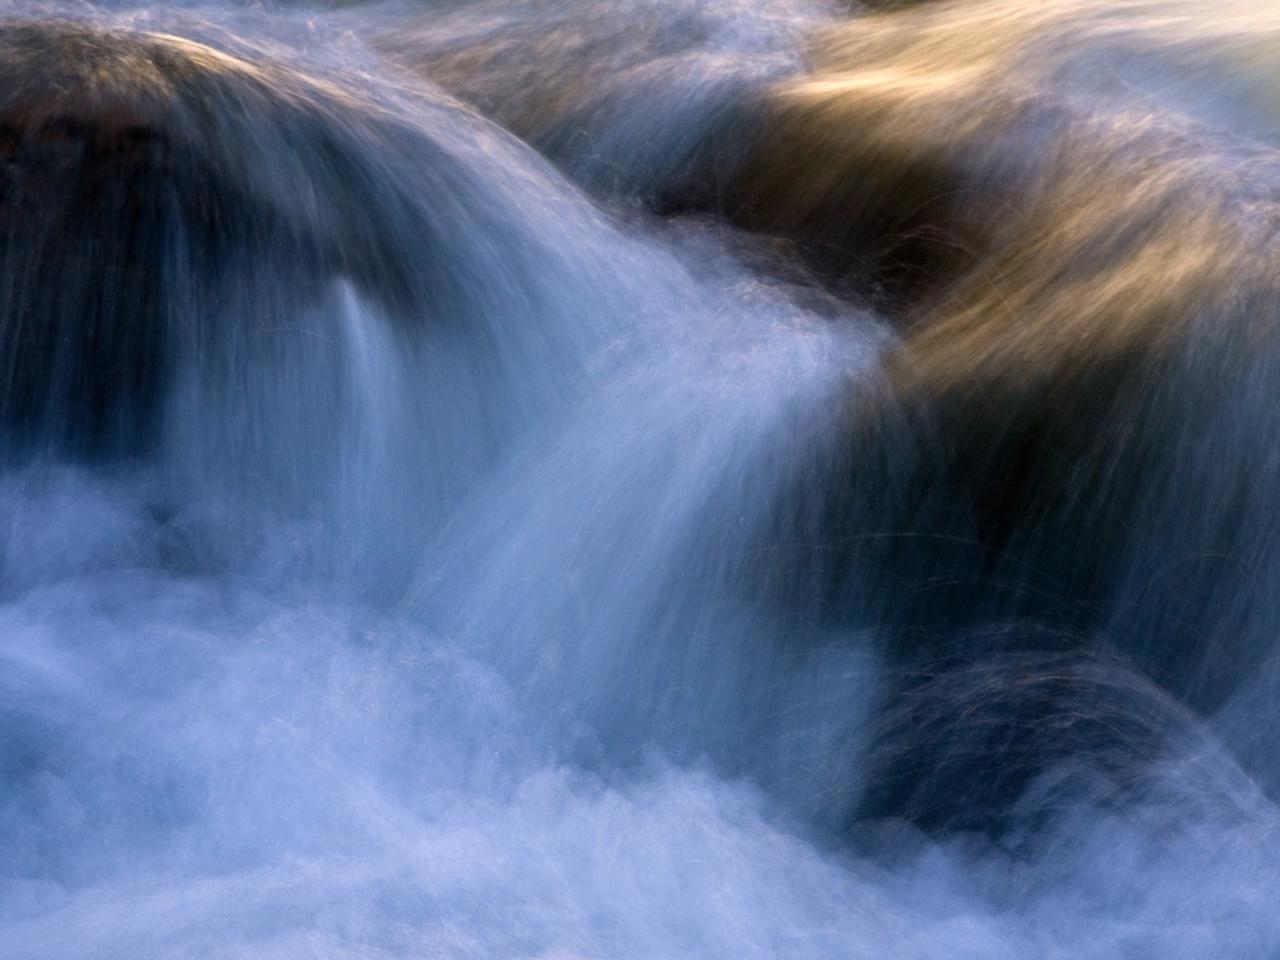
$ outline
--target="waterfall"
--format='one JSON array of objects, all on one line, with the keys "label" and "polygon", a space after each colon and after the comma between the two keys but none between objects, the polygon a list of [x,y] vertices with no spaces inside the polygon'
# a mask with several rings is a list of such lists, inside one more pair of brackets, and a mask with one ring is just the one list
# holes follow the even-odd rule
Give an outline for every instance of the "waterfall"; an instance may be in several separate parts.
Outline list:
[{"label": "waterfall", "polygon": [[1280,556],[1280,14],[1262,0],[926,0],[892,3],[780,0],[373,0],[252,3],[14,0],[0,15],[0,943],[12,958],[807,957],[1272,957],[1278,953]]}]

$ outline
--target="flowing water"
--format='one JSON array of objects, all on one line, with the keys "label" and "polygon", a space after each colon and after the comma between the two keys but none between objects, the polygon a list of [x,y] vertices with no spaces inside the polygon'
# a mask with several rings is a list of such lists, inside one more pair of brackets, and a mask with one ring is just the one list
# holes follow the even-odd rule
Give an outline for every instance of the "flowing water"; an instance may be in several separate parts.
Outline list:
[{"label": "flowing water", "polygon": [[1267,0],[952,0],[865,4],[819,0],[461,0],[207,5],[9,0],[0,14],[0,951],[14,958],[1278,957],[1280,935],[1280,12]]}]

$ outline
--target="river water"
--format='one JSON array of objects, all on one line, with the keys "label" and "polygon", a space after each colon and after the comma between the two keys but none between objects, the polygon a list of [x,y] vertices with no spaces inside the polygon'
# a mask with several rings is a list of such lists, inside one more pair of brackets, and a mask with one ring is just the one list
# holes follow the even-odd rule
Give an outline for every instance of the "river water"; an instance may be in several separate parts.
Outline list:
[{"label": "river water", "polygon": [[866,4],[817,0],[429,0],[414,2],[151,4],[8,0],[0,17],[0,955],[16,958],[116,958],[1272,957],[1280,955],[1280,495],[1280,11],[1264,0],[951,0]]}]

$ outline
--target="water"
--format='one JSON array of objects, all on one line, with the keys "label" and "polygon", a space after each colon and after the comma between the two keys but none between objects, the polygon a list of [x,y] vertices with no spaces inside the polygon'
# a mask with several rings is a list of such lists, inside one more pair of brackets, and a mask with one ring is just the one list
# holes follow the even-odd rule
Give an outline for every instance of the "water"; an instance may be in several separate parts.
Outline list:
[{"label": "water", "polygon": [[1277,365],[1280,17],[1261,2],[959,0],[902,4],[697,0],[158,5],[17,2],[0,22],[0,938],[12,957],[1271,957],[1280,954],[1277,730]]}]

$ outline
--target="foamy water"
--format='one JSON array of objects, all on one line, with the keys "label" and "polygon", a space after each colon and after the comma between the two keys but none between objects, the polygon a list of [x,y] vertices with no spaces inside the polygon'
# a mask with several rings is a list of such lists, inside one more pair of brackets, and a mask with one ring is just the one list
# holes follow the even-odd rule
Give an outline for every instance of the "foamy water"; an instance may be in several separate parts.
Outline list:
[{"label": "foamy water", "polygon": [[0,23],[0,949],[12,958],[1271,957],[1280,953],[1277,727],[1277,380],[1280,18],[1263,3],[953,1],[902,6],[718,0],[167,5],[18,3]]}]

